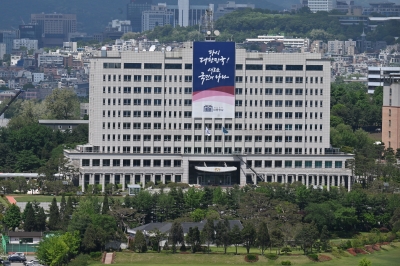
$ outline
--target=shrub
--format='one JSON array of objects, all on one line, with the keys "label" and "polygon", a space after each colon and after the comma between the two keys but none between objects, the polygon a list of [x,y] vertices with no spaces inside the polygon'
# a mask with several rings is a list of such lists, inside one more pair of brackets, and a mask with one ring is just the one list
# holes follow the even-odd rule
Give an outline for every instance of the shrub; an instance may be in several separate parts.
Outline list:
[{"label": "shrub", "polygon": [[90,256],[86,254],[79,254],[77,257],[68,263],[69,266],[87,266],[89,265],[88,261],[90,260]]},{"label": "shrub", "polygon": [[101,258],[102,254],[102,252],[98,251],[96,252],[90,252],[90,254],[89,254],[91,259],[96,260]]},{"label": "shrub", "polygon": [[311,260],[316,261],[318,261],[318,255],[316,254],[311,253],[309,254],[308,255],[308,256]]},{"label": "shrub", "polygon": [[180,248],[181,253],[182,252],[186,252],[187,250],[187,249],[184,243],[183,243],[181,247]]},{"label": "shrub", "polygon": [[266,256],[265,257],[270,260],[274,260],[278,259],[278,255],[274,253],[268,253],[264,255]]},{"label": "shrub", "polygon": [[385,227],[381,227],[380,229],[379,227],[379,231],[382,233],[388,233],[389,231],[389,229]]},{"label": "shrub", "polygon": [[332,259],[332,258],[326,255],[319,255],[318,257],[318,261],[322,262],[327,261],[333,260]]},{"label": "shrub", "polygon": [[286,254],[292,252],[290,248],[289,247],[285,247],[281,249],[282,250],[280,251],[285,253],[285,255],[288,255]]},{"label": "shrub", "polygon": [[245,261],[248,262],[254,262],[258,261],[258,255],[252,254],[247,254],[245,257]]},{"label": "shrub", "polygon": [[283,261],[282,260],[281,265],[291,265],[291,261],[287,260],[289,261]]},{"label": "shrub", "polygon": [[365,258],[363,258],[359,263],[358,265],[361,266],[371,266],[372,265],[371,262],[372,261],[370,261]]}]

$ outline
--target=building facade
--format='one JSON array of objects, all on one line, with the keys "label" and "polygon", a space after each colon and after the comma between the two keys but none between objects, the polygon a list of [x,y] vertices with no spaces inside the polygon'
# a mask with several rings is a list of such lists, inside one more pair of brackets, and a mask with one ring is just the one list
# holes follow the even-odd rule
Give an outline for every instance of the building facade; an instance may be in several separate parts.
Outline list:
[{"label": "building facade", "polygon": [[6,46],[6,54],[11,54],[13,46],[13,42],[17,37],[17,32],[15,31],[0,31],[0,43],[4,43]]},{"label": "building facade", "polygon": [[29,50],[37,50],[38,48],[38,40],[22,39],[17,39],[13,40],[13,49],[18,50],[22,47],[26,47],[28,51]]},{"label": "building facade", "polygon": [[142,12],[142,31],[147,31],[152,30],[157,26],[161,26],[170,25],[175,26],[174,23],[175,19],[174,18],[174,14],[172,11],[168,11],[165,3],[156,5],[153,5],[150,10]]},{"label": "building facade", "polygon": [[141,32],[142,28],[142,13],[143,11],[147,11],[151,9],[152,1],[153,0],[131,0],[131,2],[127,4],[127,20],[130,20],[131,22],[132,31],[135,32]]},{"label": "building facade", "polygon": [[336,0],[308,0],[307,2],[307,6],[308,6],[311,12],[325,11],[328,12],[336,8]]},{"label": "building facade", "polygon": [[373,94],[375,90],[376,87],[383,87],[384,85],[385,77],[392,73],[399,74],[400,72],[400,67],[368,67],[368,92],[369,94]]},{"label": "building facade", "polygon": [[[202,185],[243,185],[262,181],[287,183],[300,182],[309,186],[345,186],[350,189],[352,181],[351,172],[346,161],[353,159],[351,155],[340,153],[330,147],[330,61],[321,59],[321,54],[271,54],[249,53],[242,49],[236,49],[234,72],[234,92],[233,107],[226,117],[195,116],[201,110],[193,105],[196,99],[192,84],[199,77],[193,74],[195,64],[193,43],[185,43],[182,49],[169,52],[102,51],[102,56],[91,59],[89,118],[89,144],[78,146],[76,150],[65,150],[65,154],[80,171],[80,184],[83,190],[87,184],[102,184],[103,189],[107,183],[130,184],[144,184],[150,181],[157,183],[180,182]],[[212,108],[205,106],[202,112],[213,112]]]},{"label": "building facade", "polygon": [[384,76],[383,98],[382,117],[382,141],[386,148],[393,148],[395,152],[400,146],[400,72],[388,74]]}]

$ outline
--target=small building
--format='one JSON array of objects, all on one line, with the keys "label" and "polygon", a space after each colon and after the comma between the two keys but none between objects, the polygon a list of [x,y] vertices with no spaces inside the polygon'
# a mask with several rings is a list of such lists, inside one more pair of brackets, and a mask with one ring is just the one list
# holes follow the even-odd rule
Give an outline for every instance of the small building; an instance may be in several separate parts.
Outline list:
[{"label": "small building", "polygon": [[54,130],[58,130],[63,131],[68,130],[72,130],[81,124],[87,124],[90,122],[87,120],[39,120],[39,124],[44,125],[53,129]]},{"label": "small building", "polygon": [[38,244],[42,239],[44,235],[43,232],[18,232],[10,231],[9,233],[8,231],[9,243],[10,244]]}]

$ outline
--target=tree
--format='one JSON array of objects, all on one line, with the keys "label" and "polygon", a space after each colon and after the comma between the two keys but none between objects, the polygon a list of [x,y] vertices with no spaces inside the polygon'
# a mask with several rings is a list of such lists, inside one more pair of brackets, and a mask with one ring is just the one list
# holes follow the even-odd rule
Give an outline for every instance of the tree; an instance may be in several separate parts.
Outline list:
[{"label": "tree", "polygon": [[322,250],[327,251],[329,248],[330,250],[329,243],[329,232],[326,225],[324,225],[321,232],[320,237],[321,246]]},{"label": "tree", "polygon": [[24,212],[25,215],[24,220],[24,226],[23,224],[24,231],[29,232],[34,231],[36,226],[36,220],[34,208],[30,202],[29,201],[26,205]]},{"label": "tree", "polygon": [[44,238],[39,244],[36,253],[37,258],[45,265],[54,266],[62,265],[65,261],[68,256],[69,250],[68,245],[64,242],[62,238],[56,235]]},{"label": "tree", "polygon": [[262,254],[264,254],[264,252],[270,244],[270,238],[268,230],[268,226],[267,226],[266,222],[262,221],[259,225],[258,227],[257,238],[257,242],[261,249]]},{"label": "tree", "polygon": [[256,230],[254,226],[251,222],[247,222],[241,232],[243,244],[246,248],[247,252],[248,255],[249,253],[250,249],[253,245],[254,246],[256,238]]},{"label": "tree", "polygon": [[176,253],[176,246],[178,243],[182,243],[184,241],[184,237],[182,225],[178,222],[174,222],[171,227],[169,234],[169,240],[172,244],[172,252],[175,253]]},{"label": "tree", "polygon": [[161,232],[158,228],[155,229],[149,232],[151,236],[152,240],[152,242],[157,244],[157,252],[160,253],[161,251],[160,246],[160,242],[166,238],[166,234]]},{"label": "tree", "polygon": [[302,228],[301,229],[297,234],[295,238],[296,242],[301,245],[305,255],[307,253],[309,249],[310,249],[312,253],[312,248],[314,244],[317,240],[319,236],[319,234],[317,228],[314,224],[303,224]]},{"label": "tree", "polygon": [[242,244],[243,243],[240,229],[238,225],[236,223],[230,232],[230,243],[234,245],[236,249],[235,253],[236,255],[238,254],[237,249],[238,245]]},{"label": "tree", "polygon": [[224,252],[226,255],[227,248],[229,244],[230,246],[230,232],[229,223],[227,219],[218,222],[215,229],[215,241],[217,246],[223,246],[224,248]]},{"label": "tree", "polygon": [[66,120],[71,119],[78,118],[79,110],[79,101],[76,95],[73,90],[63,88],[62,90],[58,88],[53,90],[53,91],[50,95],[46,97],[45,102],[47,108],[52,115],[54,119],[62,119]]},{"label": "tree", "polygon": [[279,248],[283,246],[284,242],[284,236],[282,232],[279,228],[275,228],[275,229],[271,231],[270,236],[270,253],[271,251],[271,246],[274,246]]},{"label": "tree", "polygon": [[202,231],[202,235],[204,240],[207,244],[208,250],[208,254],[210,251],[210,244],[214,242],[215,238],[215,234],[214,221],[210,219],[207,219],[207,221],[204,226]]},{"label": "tree", "polygon": [[109,206],[108,197],[106,193],[103,200],[102,209],[102,214],[106,214],[108,213],[110,208]]},{"label": "tree", "polygon": [[47,218],[44,210],[43,207],[39,207],[37,212],[36,215],[35,230],[38,231],[45,231],[46,229],[46,218]]},{"label": "tree", "polygon": [[66,209],[66,202],[65,197],[63,194],[61,200],[60,205],[60,210],[59,208],[60,217],[60,221],[63,222],[64,220],[65,213]]},{"label": "tree", "polygon": [[191,249],[192,253],[195,253],[197,249],[197,248],[200,244],[201,243],[200,232],[197,226],[193,228],[191,227],[190,226],[188,233],[186,237],[186,242],[191,245]]},{"label": "tree", "polygon": [[85,251],[89,252],[99,250],[104,245],[105,241],[105,233],[103,229],[99,227],[92,224],[88,224],[90,225],[86,228],[82,241],[82,247],[83,247]]},{"label": "tree", "polygon": [[145,237],[142,231],[138,230],[136,233],[134,241],[132,243],[131,249],[139,253],[146,252],[147,250],[147,245]]},{"label": "tree", "polygon": [[7,227],[13,231],[15,230],[15,228],[19,226],[21,221],[21,214],[20,210],[18,206],[14,204],[12,204],[6,211],[4,215],[3,222]]},{"label": "tree", "polygon": [[50,205],[49,212],[49,217],[48,226],[50,230],[58,230],[60,227],[60,216],[59,209],[57,205],[57,201],[55,197],[54,197]]}]

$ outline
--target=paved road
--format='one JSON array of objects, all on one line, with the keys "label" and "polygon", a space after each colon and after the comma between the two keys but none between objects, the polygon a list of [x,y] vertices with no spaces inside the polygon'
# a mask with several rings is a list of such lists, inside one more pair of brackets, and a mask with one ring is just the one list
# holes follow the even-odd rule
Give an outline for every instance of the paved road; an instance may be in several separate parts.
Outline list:
[{"label": "paved road", "polygon": [[[22,263],[16,262],[12,262],[11,265],[14,266],[24,266],[24,264]],[[26,256],[27,261],[33,260],[37,258],[34,256]]]},{"label": "paved road", "polygon": [[[51,208],[50,207],[51,202],[41,202],[39,206],[43,207],[45,211],[47,211]],[[16,204],[20,209],[22,211],[24,210],[27,203],[28,202],[17,202]],[[60,202],[57,202],[58,207],[60,207]]]}]

